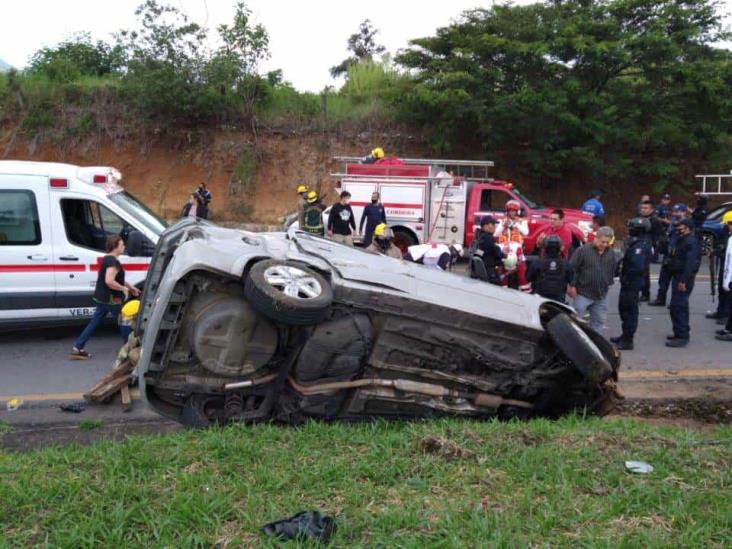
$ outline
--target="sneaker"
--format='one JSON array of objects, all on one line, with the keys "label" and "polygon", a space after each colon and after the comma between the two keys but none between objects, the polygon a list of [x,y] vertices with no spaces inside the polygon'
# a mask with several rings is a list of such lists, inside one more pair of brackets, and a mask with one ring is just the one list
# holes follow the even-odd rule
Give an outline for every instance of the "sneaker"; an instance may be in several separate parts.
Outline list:
[{"label": "sneaker", "polygon": [[665,302],[663,301],[656,300],[654,301],[649,301],[648,304],[649,306],[656,307],[661,307],[665,306]]},{"label": "sneaker", "polygon": [[690,340],[686,339],[680,339],[676,338],[667,341],[665,346],[672,348],[682,348],[687,346]]},{"label": "sneaker", "polygon": [[69,357],[72,360],[88,360],[92,356],[84,350],[73,347]]}]

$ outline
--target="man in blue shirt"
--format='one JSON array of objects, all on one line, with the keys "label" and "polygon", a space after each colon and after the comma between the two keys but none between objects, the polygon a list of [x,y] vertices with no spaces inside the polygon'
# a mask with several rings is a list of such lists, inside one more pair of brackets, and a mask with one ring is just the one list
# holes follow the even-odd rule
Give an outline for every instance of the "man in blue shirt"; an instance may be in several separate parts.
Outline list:
[{"label": "man in blue shirt", "polygon": [[[380,200],[380,194],[374,191],[371,198],[371,203],[365,206],[363,212],[360,222],[359,231],[364,235],[363,240],[363,246],[368,247],[372,241],[375,228],[382,223],[387,223],[384,207]],[[366,232],[363,231],[364,222],[366,225]]]},{"label": "man in blue shirt", "polygon": [[582,211],[592,214],[594,216],[605,216],[605,211],[602,203],[600,201],[601,193],[598,189],[598,191],[593,191],[589,199],[584,202],[581,207]]}]

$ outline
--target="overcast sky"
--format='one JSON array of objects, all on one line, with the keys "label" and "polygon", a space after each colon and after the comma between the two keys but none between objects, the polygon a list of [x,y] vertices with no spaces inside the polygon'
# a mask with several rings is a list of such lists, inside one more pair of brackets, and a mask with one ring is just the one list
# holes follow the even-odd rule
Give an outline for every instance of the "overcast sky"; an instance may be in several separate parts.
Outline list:
[{"label": "overcast sky", "polygon": [[[364,19],[369,18],[379,31],[378,39],[392,53],[405,46],[410,38],[430,35],[466,9],[493,4],[490,0],[447,0],[443,1],[395,0],[363,0],[358,2],[345,0],[249,0],[247,4],[253,12],[254,19],[265,26],[269,33],[271,57],[263,66],[263,70],[282,69],[286,79],[302,90],[320,91],[325,85],[334,83],[329,74],[329,68],[346,58],[346,40]],[[15,0],[10,9],[3,4],[0,22],[0,58],[19,69],[25,66],[30,56],[41,47],[54,44],[78,32],[89,31],[94,38],[110,39],[112,33],[122,28],[133,28],[137,25],[134,10],[141,0]],[[171,4],[182,10],[195,22],[213,29],[218,25],[232,21],[235,0],[167,0]]]},{"label": "overcast sky", "polygon": [[[285,78],[301,90],[320,91],[325,85],[334,84],[327,71],[346,57],[346,40],[364,19],[369,18],[379,31],[378,39],[392,53],[406,46],[409,39],[433,34],[436,28],[447,24],[464,10],[493,4],[491,0],[342,0],[248,0],[254,19],[265,26],[269,32],[271,57],[263,66],[264,71],[281,68]],[[9,2],[3,3],[0,21],[0,58],[18,68],[24,68],[33,52],[46,45],[52,45],[81,31],[89,31],[94,38],[109,40],[114,31],[137,26],[134,11],[140,0],[15,0],[9,8]],[[235,0],[167,0],[184,12],[194,21],[213,30],[218,25],[232,20]],[[528,4],[533,0],[517,0],[514,4]],[[732,0],[726,0],[729,13]]]}]

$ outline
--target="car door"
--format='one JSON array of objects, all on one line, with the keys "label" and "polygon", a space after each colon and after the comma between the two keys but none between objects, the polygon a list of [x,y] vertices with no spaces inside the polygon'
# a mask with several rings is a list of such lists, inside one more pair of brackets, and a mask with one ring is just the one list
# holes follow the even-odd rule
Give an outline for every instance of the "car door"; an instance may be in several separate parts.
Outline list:
[{"label": "car door", "polygon": [[[102,259],[106,252],[106,241],[109,236],[124,234],[130,225],[108,207],[97,200],[81,195],[59,193],[52,200],[52,214],[54,225],[60,229],[55,232],[54,247],[54,254],[56,262],[77,266],[77,271],[56,273],[56,305],[61,318],[89,317],[93,312],[94,304],[92,297]],[[119,258],[126,272],[126,281],[135,284],[144,278],[151,258],[131,258],[124,255]]]},{"label": "car door", "polygon": [[52,234],[49,217],[49,178],[44,176],[24,175],[0,175],[0,324],[26,320],[51,319],[57,317],[54,305],[55,285],[55,270],[65,268],[53,262],[52,245]]}]

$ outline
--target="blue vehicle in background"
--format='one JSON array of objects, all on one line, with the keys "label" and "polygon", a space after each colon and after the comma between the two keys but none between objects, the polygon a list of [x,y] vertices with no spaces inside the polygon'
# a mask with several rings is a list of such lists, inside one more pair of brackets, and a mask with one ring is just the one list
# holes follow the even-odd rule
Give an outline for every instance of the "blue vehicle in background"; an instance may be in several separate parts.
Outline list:
[{"label": "blue vehicle in background", "polygon": [[703,253],[708,253],[717,248],[726,237],[726,232],[724,227],[721,222],[722,216],[728,211],[732,211],[732,172],[729,174],[719,175],[715,174],[707,175],[697,175],[696,178],[701,180],[701,190],[698,194],[713,198],[717,197],[728,200],[710,209],[706,220],[702,226],[700,233]]}]

